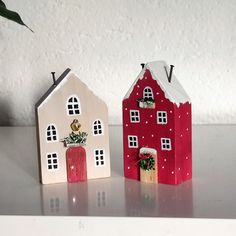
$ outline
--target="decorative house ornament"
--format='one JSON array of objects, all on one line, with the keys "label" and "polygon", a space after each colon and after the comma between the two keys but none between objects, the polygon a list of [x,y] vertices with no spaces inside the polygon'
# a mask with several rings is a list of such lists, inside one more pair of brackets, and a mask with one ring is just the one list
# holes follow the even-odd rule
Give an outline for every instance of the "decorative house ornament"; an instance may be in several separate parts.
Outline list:
[{"label": "decorative house ornament", "polygon": [[124,158],[124,173],[125,177],[142,181],[148,183],[179,184],[192,178],[192,165],[191,126],[191,104],[190,99],[173,73],[174,65],[168,66],[164,61],[158,61],[142,64],[142,70],[128,92],[123,100],[123,136]]},{"label": "decorative house ornament", "polygon": [[88,88],[70,69],[67,69],[56,81],[55,73],[52,73],[53,79],[53,84],[49,89],[39,100],[36,104],[36,115],[39,159],[41,178],[41,182],[45,184],[65,182],[75,182],[84,181],[88,179],[102,178],[110,176],[110,154],[109,145],[108,122],[108,112],[106,104],[91,91]]}]

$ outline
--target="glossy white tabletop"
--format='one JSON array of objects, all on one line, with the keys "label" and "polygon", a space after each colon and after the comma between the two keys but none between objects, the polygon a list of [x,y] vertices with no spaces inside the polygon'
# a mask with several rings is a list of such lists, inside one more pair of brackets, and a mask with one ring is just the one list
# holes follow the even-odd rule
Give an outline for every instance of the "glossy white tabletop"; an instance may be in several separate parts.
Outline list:
[{"label": "glossy white tabletop", "polygon": [[110,126],[110,135],[112,170],[112,178],[92,180],[86,182],[70,184],[66,183],[49,185],[40,185],[38,178],[38,164],[35,131],[35,127],[0,127],[0,215],[42,215],[113,216],[132,216],[155,217],[176,217],[199,218],[236,218],[236,126],[220,126],[207,125],[193,127],[193,179],[178,186],[147,184],[143,184],[137,181],[126,179],[123,176],[122,137],[122,131],[121,126]]}]

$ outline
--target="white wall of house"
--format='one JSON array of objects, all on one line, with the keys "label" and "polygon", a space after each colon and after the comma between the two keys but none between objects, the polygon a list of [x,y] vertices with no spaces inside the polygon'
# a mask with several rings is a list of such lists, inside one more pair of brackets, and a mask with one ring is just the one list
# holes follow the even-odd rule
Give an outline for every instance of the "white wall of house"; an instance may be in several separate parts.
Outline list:
[{"label": "white wall of house", "polygon": [[10,9],[18,11],[27,25],[33,29],[34,33],[12,22],[0,18],[0,125],[34,125],[34,104],[51,84],[50,71],[56,71],[58,76],[68,67],[72,68],[87,85],[108,104],[110,116],[110,123],[117,124],[121,123],[121,102],[123,97],[140,71],[140,63],[155,60],[164,60],[176,66],[174,72],[187,91],[193,102],[193,123],[236,123],[236,82],[235,78],[236,70],[236,0],[201,0],[197,1],[181,0],[113,0],[89,1],[67,0],[42,1],[20,0],[3,0]]}]

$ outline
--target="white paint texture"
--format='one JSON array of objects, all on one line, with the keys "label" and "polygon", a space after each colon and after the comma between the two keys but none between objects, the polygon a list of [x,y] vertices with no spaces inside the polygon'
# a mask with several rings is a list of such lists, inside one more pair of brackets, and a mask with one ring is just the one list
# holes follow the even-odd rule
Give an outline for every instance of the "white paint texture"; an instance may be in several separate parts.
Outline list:
[{"label": "white paint texture", "polygon": [[25,28],[1,18],[0,27],[0,125],[34,125],[34,104],[38,99],[51,85],[50,71],[56,71],[58,76],[68,67],[72,68],[87,85],[108,104],[110,115],[110,123],[121,123],[121,101],[124,96],[141,70],[140,63],[149,61],[164,60],[168,63],[175,65],[174,72],[191,99],[193,108],[193,123],[236,123],[236,13],[236,0],[200,0],[196,1],[182,0],[103,0],[96,1],[68,0],[42,0],[38,1],[26,0],[5,0],[8,7],[19,12],[23,19],[36,33],[31,32]]}]

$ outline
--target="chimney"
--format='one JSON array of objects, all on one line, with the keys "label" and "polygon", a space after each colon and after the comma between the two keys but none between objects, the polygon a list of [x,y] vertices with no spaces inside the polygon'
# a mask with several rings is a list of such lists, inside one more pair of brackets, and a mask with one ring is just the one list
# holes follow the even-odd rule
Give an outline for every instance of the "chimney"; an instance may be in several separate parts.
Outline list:
[{"label": "chimney", "polygon": [[171,83],[172,75],[173,70],[174,66],[175,65],[170,65],[170,69],[169,74],[168,76],[167,68],[165,67],[164,66],[168,80],[169,83]]},{"label": "chimney", "polygon": [[141,63],[142,70],[144,68],[145,64],[146,63]]},{"label": "chimney", "polygon": [[51,72],[53,80],[53,85],[56,85],[55,72]]}]

